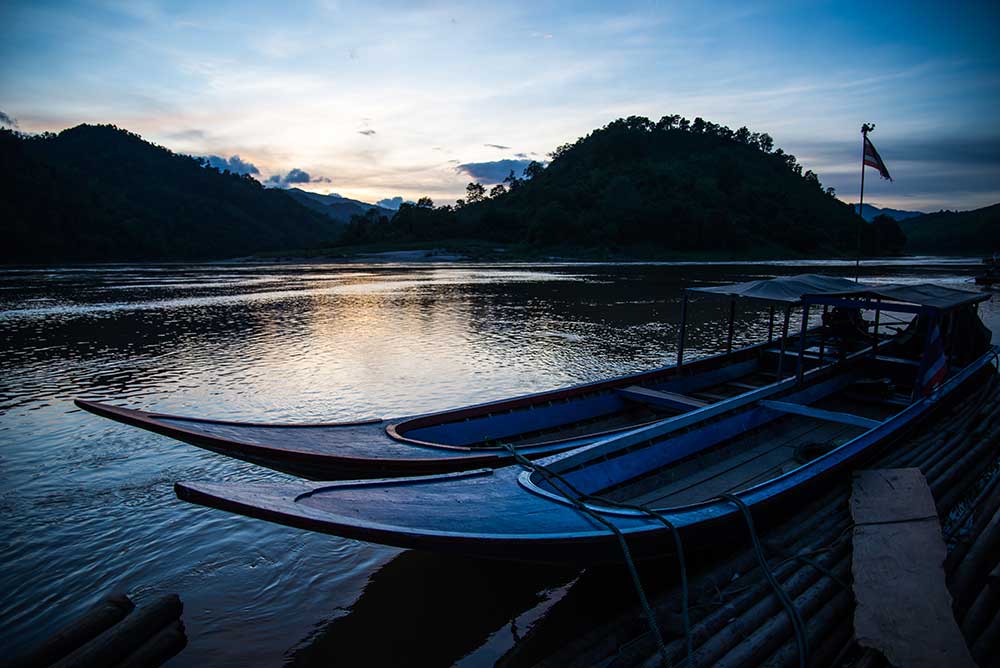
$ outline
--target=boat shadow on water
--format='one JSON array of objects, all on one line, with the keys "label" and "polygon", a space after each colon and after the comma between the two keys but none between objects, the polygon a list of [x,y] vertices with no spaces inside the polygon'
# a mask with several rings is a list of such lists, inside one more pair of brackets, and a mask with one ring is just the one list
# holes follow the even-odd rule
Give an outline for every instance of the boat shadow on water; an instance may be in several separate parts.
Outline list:
[{"label": "boat shadow on water", "polygon": [[[499,632],[511,640],[500,643],[499,654],[525,630],[517,628],[517,620],[526,612],[545,604],[552,592],[568,585],[579,575],[576,568],[499,561],[447,555],[412,550],[400,553],[372,575],[360,596],[347,612],[319,625],[303,640],[287,652],[285,666],[301,667],[344,665],[391,666],[451,666],[487,643]],[[492,665],[493,660],[480,664],[474,661],[469,665]]]},{"label": "boat shadow on water", "polygon": [[[585,568],[526,563],[459,556],[409,549],[394,557],[372,575],[359,598],[346,612],[316,626],[310,634],[287,652],[285,666],[299,668],[333,665],[404,666],[460,666],[464,668],[528,666],[572,642],[582,628],[589,628],[636,606],[636,593],[624,563],[596,565]],[[679,584],[678,562],[669,558],[651,560],[636,564],[645,594],[653,595]],[[725,558],[732,548],[724,545],[713,550],[703,548],[689,555],[690,565],[704,566]],[[680,610],[675,618],[662,618],[658,621],[681,630]],[[633,626],[646,623],[636,615]]]}]

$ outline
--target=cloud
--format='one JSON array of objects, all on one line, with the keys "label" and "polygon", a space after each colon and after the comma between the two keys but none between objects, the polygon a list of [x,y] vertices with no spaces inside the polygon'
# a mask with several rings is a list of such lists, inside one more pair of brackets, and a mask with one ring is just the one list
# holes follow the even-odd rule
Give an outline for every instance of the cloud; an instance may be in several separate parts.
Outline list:
[{"label": "cloud", "polygon": [[503,145],[495,144],[491,143],[487,143],[483,146],[499,149],[504,150],[510,149],[511,147]]},{"label": "cloud", "polygon": [[505,160],[458,164],[456,170],[484,183],[500,183],[513,171],[516,176],[520,177],[531,160],[523,160],[503,159]]},{"label": "cloud", "polygon": [[2,111],[0,111],[0,125],[5,125],[10,128],[17,128],[18,126],[17,120]]},{"label": "cloud", "polygon": [[265,185],[287,188],[293,185],[311,183],[333,183],[331,178],[324,176],[316,176],[314,177],[307,172],[299,168],[294,168],[285,174],[275,174],[269,177],[265,181]]},{"label": "cloud", "polygon": [[364,129],[357,132],[360,134],[368,136],[376,135],[376,131],[371,129]]},{"label": "cloud", "polygon": [[221,172],[227,170],[232,173],[241,175],[252,174],[256,175],[260,173],[259,169],[253,164],[243,160],[237,155],[233,155],[228,159],[215,155],[201,156],[207,161],[207,165]]},{"label": "cloud", "polygon": [[309,173],[297,168],[292,168],[284,178],[284,183],[307,183],[311,181]]},{"label": "cloud", "polygon": [[376,202],[376,205],[387,209],[398,210],[402,203],[404,203],[404,199],[400,196],[395,196],[395,197],[383,199]]}]

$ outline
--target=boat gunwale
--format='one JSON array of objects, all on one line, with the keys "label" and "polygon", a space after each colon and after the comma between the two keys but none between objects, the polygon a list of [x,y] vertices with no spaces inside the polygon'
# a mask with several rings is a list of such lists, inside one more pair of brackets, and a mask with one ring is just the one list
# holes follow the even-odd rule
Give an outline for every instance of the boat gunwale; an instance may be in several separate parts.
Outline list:
[{"label": "boat gunwale", "polygon": [[[1000,360],[1000,344],[994,344],[983,354],[943,383],[934,394],[921,398],[841,445],[789,471],[734,493],[749,506],[766,501],[796,486],[786,484],[790,478],[802,476],[809,469],[814,471],[808,477],[815,478],[843,464],[859,454],[865,449],[880,442],[884,437],[911,422],[919,415],[958,388],[977,371],[989,364],[993,358]],[[518,483],[530,492],[566,506],[575,505],[566,498],[543,489],[535,484],[532,471],[523,471],[518,476]],[[660,514],[665,513],[706,510],[721,503],[733,505],[729,501],[715,497],[688,504],[651,508]],[[588,509],[602,514],[626,517],[640,517],[649,515],[641,510],[619,508],[583,501]],[[747,406],[761,399],[757,399],[734,408]],[[829,464],[818,472],[814,470],[822,464]],[[848,456],[843,456],[848,449],[856,450]],[[773,487],[782,487],[776,491],[764,492]],[[822,367],[812,371],[822,371]]]},{"label": "boat gunwale", "polygon": [[[411,438],[400,433],[402,429],[417,429],[442,425],[455,421],[489,415],[489,409],[500,409],[510,412],[527,407],[543,399],[559,400],[615,388],[620,385],[633,384],[638,381],[647,381],[658,376],[684,375],[684,371],[695,367],[699,370],[719,362],[720,368],[726,366],[722,360],[753,356],[748,353],[758,350],[763,353],[769,345],[781,344],[782,336],[772,340],[759,342],[730,351],[701,357],[679,366],[675,362],[670,365],[601,380],[587,382],[554,389],[447,410],[407,417],[387,420],[386,433],[396,441],[432,448],[464,450],[475,452],[505,452],[504,446],[460,446],[443,444]],[[670,417],[636,424],[621,428],[587,434],[587,438],[619,434],[661,422]],[[524,449],[557,445],[570,441],[579,440],[582,436],[577,436],[534,443]],[[798,338],[799,334],[790,334],[785,338],[789,343]],[[806,333],[818,332],[821,327],[812,327]],[[786,355],[795,356],[790,349]]]},{"label": "boat gunwale", "polygon": [[[398,435],[396,427],[415,421],[436,418],[454,418],[468,412],[478,416],[500,407],[512,410],[530,405],[546,398],[561,399],[611,388],[658,376],[683,375],[685,370],[718,364],[721,369],[723,360],[743,357],[752,358],[752,352],[781,341],[778,337],[772,341],[757,343],[734,350],[699,358],[679,367],[675,364],[608,379],[594,381],[508,398],[408,417],[391,419],[370,419],[346,422],[294,423],[265,423],[194,417],[134,409],[80,398],[73,400],[76,406],[91,413],[152,431],[170,437],[185,436],[202,444],[212,442],[225,445],[230,450],[250,453],[257,457],[275,456],[281,458],[291,457],[334,459],[345,462],[369,462],[372,458],[347,455],[333,455],[269,444],[250,444],[231,438],[207,434],[176,423],[186,423],[269,429],[302,429],[358,427],[389,423],[385,429],[386,434],[398,442],[480,458],[485,462],[506,458],[504,446],[460,446],[421,441]],[[612,437],[634,429],[652,425],[670,418],[660,418],[614,429],[535,443],[520,448],[525,453],[551,455],[589,443],[594,437]],[[409,457],[398,460],[416,465],[438,461],[441,457]],[[417,426],[431,426],[457,420],[448,419]]]}]

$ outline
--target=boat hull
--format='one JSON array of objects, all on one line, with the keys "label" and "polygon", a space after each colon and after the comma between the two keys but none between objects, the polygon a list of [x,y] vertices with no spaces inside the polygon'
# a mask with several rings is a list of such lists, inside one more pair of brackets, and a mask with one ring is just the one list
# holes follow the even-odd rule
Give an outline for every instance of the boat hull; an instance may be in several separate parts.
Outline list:
[{"label": "boat hull", "polygon": [[[638,383],[682,391],[734,379],[757,368],[766,348],[778,346],[777,340],[698,360],[679,367],[671,366],[617,378],[441,412],[395,419],[344,423],[291,424],[265,424],[207,419],[136,410],[78,398],[75,405],[96,415],[151,431],[207,450],[312,480],[342,480],[435,474],[509,465],[514,460],[499,443],[533,419],[537,428],[558,420],[575,420],[585,425],[567,436],[539,437],[517,447],[527,457],[536,458],[563,452],[663,419],[663,414],[640,414],[634,419],[586,426],[593,414],[626,402],[614,395],[618,390]],[[466,439],[490,436],[498,444],[483,447],[433,441],[434,432],[461,434]],[[673,414],[691,407],[674,407]]]},{"label": "boat hull", "polygon": [[[643,559],[669,556],[674,535],[659,519],[635,511],[591,504],[591,512],[583,512],[565,500],[532,489],[530,473],[511,468],[432,476],[319,484],[300,482],[277,485],[246,485],[179,482],[174,488],[180,499],[303,529],[406,548],[427,549],[481,557],[559,563],[588,563],[621,560],[618,538],[590,513],[597,513],[625,536],[635,558]],[[735,493],[762,524],[789,513],[799,499],[870,457],[936,409],[957,398],[997,356],[996,347],[946,381],[936,396],[920,399],[829,452],[790,471]],[[730,529],[743,521],[740,509],[731,501],[716,496],[690,505],[654,507],[678,529],[687,550],[708,546],[732,536]],[[844,386],[834,370],[822,369],[811,385],[788,387],[770,394],[788,401],[807,400]],[[773,409],[734,399],[732,419],[751,421],[755,411]],[[540,462],[553,468],[585,454],[584,450],[553,456]],[[706,425],[719,424],[718,416],[705,409]],[[595,451],[614,439],[587,446]],[[660,425],[648,428],[649,434],[665,428]],[[675,420],[689,423],[694,414]],[[625,438],[639,438],[641,429]]]}]

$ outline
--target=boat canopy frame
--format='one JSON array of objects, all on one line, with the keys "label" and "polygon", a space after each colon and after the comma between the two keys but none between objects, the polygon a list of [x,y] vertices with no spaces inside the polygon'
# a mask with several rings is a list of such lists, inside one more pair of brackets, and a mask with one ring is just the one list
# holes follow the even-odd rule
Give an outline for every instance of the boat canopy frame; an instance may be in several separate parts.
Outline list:
[{"label": "boat canopy frame", "polygon": [[[872,355],[878,351],[881,312],[911,314],[930,318],[914,385],[914,399],[920,390],[920,381],[926,369],[933,327],[946,315],[950,315],[960,308],[972,305],[977,309],[979,303],[990,299],[989,295],[929,283],[876,285],[858,283],[849,279],[815,274],[801,274],[718,286],[690,287],[683,291],[676,367],[682,367],[687,325],[687,312],[690,293],[729,298],[726,352],[732,351],[737,299],[744,299],[768,302],[769,308],[768,343],[773,342],[775,305],[782,305],[784,312],[777,375],[780,380],[783,375],[791,311],[794,306],[803,308],[799,336],[796,375],[798,384],[802,382],[805,369],[805,344],[811,306],[821,305],[825,316],[830,307],[874,311],[874,325],[872,329]],[[820,365],[824,360],[826,337],[825,332],[821,336],[819,355]]]},{"label": "boat canopy frame", "polygon": [[857,283],[846,278],[826,276],[818,274],[801,274],[716,286],[690,287],[683,290],[681,310],[681,323],[678,335],[678,350],[676,366],[682,367],[685,346],[688,302],[691,294],[729,298],[729,307],[727,329],[726,353],[732,352],[736,313],[736,300],[743,299],[769,303],[768,343],[773,342],[775,305],[783,305],[784,315],[780,342],[781,348],[777,371],[779,378],[782,374],[786,355],[786,347],[792,307],[802,304],[803,296],[809,294],[842,293],[857,287]]}]

